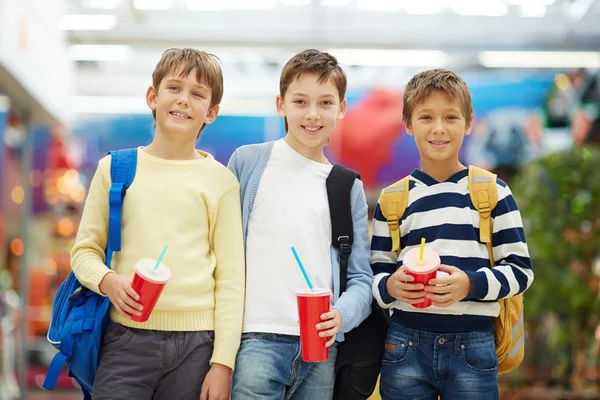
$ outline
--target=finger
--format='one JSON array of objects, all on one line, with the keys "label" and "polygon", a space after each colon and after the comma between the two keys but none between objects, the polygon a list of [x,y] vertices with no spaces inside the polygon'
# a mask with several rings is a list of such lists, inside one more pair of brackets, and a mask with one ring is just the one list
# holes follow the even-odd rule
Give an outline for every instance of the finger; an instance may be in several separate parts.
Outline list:
[{"label": "finger", "polygon": [[456,267],[443,264],[440,264],[438,268],[438,272],[439,271],[445,272],[450,274],[456,271],[457,269]]},{"label": "finger", "polygon": [[407,291],[423,291],[424,287],[425,287],[424,284],[420,283],[414,283],[416,284],[400,282],[397,285],[399,289]]},{"label": "finger", "polygon": [[443,307],[444,308],[449,307],[457,302],[457,301],[456,301],[452,299],[446,302],[442,302],[432,301],[432,304],[439,307]]},{"label": "finger", "polygon": [[321,331],[319,333],[319,337],[335,337],[339,331],[340,330],[336,328],[332,328],[332,329]]},{"label": "finger", "polygon": [[130,320],[131,318],[131,316],[125,312],[123,310],[118,304],[113,304],[115,311],[120,315]]},{"label": "finger", "polygon": [[335,320],[328,320],[328,321],[321,323],[317,324],[316,327],[317,330],[320,331],[327,329],[329,329],[337,325]]},{"label": "finger", "polygon": [[136,310],[140,310],[140,312],[143,308],[143,306],[132,298],[125,292],[122,292],[121,299],[122,301],[130,307]]},{"label": "finger", "polygon": [[320,319],[321,317],[321,320],[325,321],[333,319],[336,317],[336,313],[332,310],[331,311],[321,314]]},{"label": "finger", "polygon": [[331,339],[328,340],[325,345],[327,347],[331,347],[335,342],[335,336],[332,336]]},{"label": "finger", "polygon": [[401,294],[402,297],[410,299],[424,299],[427,294],[426,292],[422,291],[403,291]]},{"label": "finger", "polygon": [[404,300],[405,303],[413,305],[416,304],[420,303],[425,300],[425,297],[421,297],[423,298],[413,299],[408,299]]},{"label": "finger", "polygon": [[404,282],[410,282],[414,281],[414,277],[413,276],[406,273],[405,270],[399,270],[398,272],[394,274],[394,278],[399,281]]},{"label": "finger", "polygon": [[139,300],[139,296],[137,292],[135,291],[131,285],[128,285],[125,289],[127,294],[132,298],[137,301]]},{"label": "finger", "polygon": [[440,303],[444,303],[449,301],[453,298],[451,293],[441,294],[432,294],[431,293],[425,296],[433,301]]},{"label": "finger", "polygon": [[137,316],[141,315],[141,312],[133,308],[128,305],[123,301],[120,301],[119,304],[120,308],[126,313],[130,314],[131,315],[137,315]]},{"label": "finger", "polygon": [[424,288],[425,291],[430,293],[443,294],[451,292],[454,288],[455,287],[450,284],[446,285],[442,285],[438,286],[430,285]]},{"label": "finger", "polygon": [[208,400],[208,388],[207,386],[203,384],[202,387],[201,391],[200,400]]}]

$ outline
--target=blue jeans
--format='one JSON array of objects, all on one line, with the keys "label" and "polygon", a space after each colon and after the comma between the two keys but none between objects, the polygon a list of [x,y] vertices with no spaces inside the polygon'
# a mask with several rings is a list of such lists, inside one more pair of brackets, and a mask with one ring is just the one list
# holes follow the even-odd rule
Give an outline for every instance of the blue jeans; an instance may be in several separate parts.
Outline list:
[{"label": "blue jeans", "polygon": [[381,373],[380,392],[383,400],[437,400],[439,394],[441,400],[495,400],[499,399],[497,375],[498,364],[493,333],[479,332],[444,334],[439,334],[413,330],[405,328],[396,323],[391,323],[387,336]]},{"label": "blue jeans", "polygon": [[242,335],[241,347],[237,355],[231,398],[233,400],[303,400],[307,399],[316,400],[331,400],[333,394],[335,375],[335,361],[337,353],[337,343],[330,347],[327,361],[320,363],[310,363],[302,361],[299,337],[295,336],[265,333],[247,333]]}]

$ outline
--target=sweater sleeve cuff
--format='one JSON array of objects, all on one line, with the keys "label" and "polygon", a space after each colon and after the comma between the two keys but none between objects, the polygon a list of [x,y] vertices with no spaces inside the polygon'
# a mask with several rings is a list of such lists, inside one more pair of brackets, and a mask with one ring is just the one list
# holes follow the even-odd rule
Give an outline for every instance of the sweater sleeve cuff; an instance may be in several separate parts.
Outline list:
[{"label": "sweater sleeve cuff", "polygon": [[373,292],[374,296],[378,303],[382,308],[390,308],[388,307],[397,300],[391,296],[387,293],[386,286],[387,281],[390,276],[389,274],[381,274],[376,276],[374,281],[373,288]]},{"label": "sweater sleeve cuff", "polygon": [[104,270],[100,269],[94,270],[92,274],[89,279],[88,289],[89,289],[102,296],[106,296],[107,295],[101,292],[99,286],[105,277],[110,273],[116,273],[110,269],[104,268]]},{"label": "sweater sleeve cuff", "polygon": [[484,299],[487,294],[488,290],[488,285],[487,276],[485,272],[481,271],[476,272],[470,271],[465,271],[471,282],[471,291],[465,300],[474,299]]},{"label": "sweater sleeve cuff", "polygon": [[351,319],[351,314],[349,310],[345,307],[342,304],[341,306],[336,304],[333,308],[337,310],[340,313],[342,321],[342,327],[341,332],[347,332],[354,328],[352,326],[352,328],[348,326],[348,324]]},{"label": "sweater sleeve cuff", "polygon": [[236,355],[240,346],[234,346],[229,343],[219,343],[215,342],[215,345],[213,350],[213,354],[211,359],[210,364],[216,363],[224,365],[232,369],[233,370],[235,366]]}]

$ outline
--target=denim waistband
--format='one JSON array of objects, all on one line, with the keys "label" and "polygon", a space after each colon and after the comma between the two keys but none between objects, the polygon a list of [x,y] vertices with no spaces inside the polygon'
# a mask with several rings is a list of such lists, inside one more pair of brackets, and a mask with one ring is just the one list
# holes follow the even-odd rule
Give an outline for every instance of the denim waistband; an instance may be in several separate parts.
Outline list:
[{"label": "denim waistband", "polygon": [[490,332],[473,332],[451,333],[438,333],[422,331],[406,328],[395,322],[392,322],[388,331],[388,335],[393,338],[400,339],[404,339],[412,341],[415,347],[421,345],[431,347],[447,344],[452,345],[459,349],[461,345],[494,342],[494,334]]}]

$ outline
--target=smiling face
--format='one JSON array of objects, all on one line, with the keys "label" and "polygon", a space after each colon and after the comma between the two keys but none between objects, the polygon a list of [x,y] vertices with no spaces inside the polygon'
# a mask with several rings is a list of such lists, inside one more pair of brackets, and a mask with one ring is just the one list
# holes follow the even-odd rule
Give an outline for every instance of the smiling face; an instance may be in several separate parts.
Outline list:
[{"label": "smiling face", "polygon": [[459,165],[458,156],[464,137],[470,134],[473,115],[465,117],[458,102],[442,91],[435,91],[430,95],[414,106],[411,117],[406,126],[407,132],[414,137],[420,154],[424,171],[434,166],[439,169],[444,166],[455,170]]},{"label": "smiling face", "polygon": [[174,135],[178,137],[196,140],[203,126],[214,121],[218,113],[219,106],[215,105],[211,107],[212,89],[206,84],[197,80],[196,70],[192,70],[186,76],[183,68],[179,68],[167,74],[160,83],[158,88],[151,86],[147,93],[147,104],[154,112],[156,116],[156,122],[157,134]]},{"label": "smiling face", "polygon": [[337,88],[331,79],[322,82],[317,74],[305,73],[296,78],[290,83],[284,96],[277,96],[277,106],[278,114],[287,121],[288,131],[286,138],[291,147],[304,154],[298,147],[308,150],[318,148],[322,149],[335,127],[338,120],[343,118],[346,107],[345,99],[340,100],[340,96]]}]

